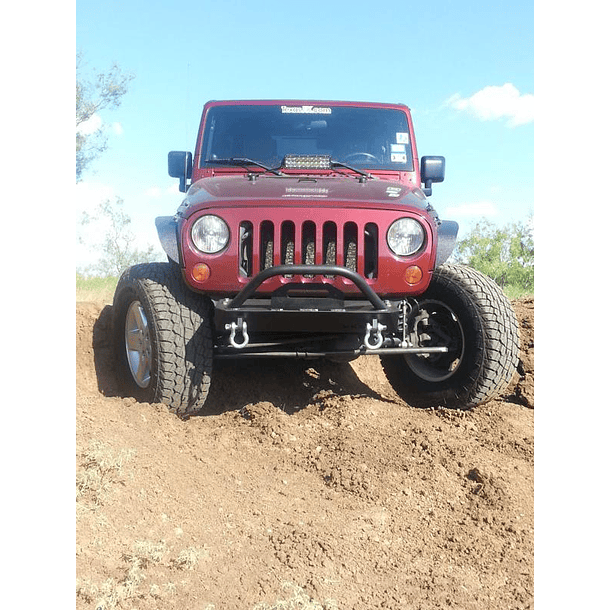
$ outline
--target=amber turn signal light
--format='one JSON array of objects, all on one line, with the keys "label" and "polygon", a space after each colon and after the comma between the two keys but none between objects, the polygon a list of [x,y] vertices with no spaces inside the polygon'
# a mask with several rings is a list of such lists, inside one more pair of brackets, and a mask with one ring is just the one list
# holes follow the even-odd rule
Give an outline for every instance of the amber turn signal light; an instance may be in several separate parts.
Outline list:
[{"label": "amber turn signal light", "polygon": [[199,263],[194,266],[192,271],[192,275],[194,279],[198,282],[204,282],[208,280],[211,274],[211,271],[208,265],[204,263]]},{"label": "amber turn signal light", "polygon": [[409,284],[413,285],[418,283],[422,280],[423,276],[423,270],[418,266],[414,265],[408,267],[405,271],[405,276],[404,274],[405,281]]}]

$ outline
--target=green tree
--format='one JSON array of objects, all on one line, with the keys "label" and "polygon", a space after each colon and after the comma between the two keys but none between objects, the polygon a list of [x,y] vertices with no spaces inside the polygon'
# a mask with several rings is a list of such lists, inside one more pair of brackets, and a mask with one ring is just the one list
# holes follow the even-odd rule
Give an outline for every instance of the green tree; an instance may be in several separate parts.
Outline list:
[{"label": "green tree", "polygon": [[[130,231],[131,219],[123,208],[124,201],[117,196],[115,203],[107,200],[99,204],[94,214],[83,213],[81,221],[83,227],[93,223],[106,231],[100,243],[94,243],[89,246],[102,254],[97,263],[82,271],[87,275],[106,277],[111,276],[118,277],[126,268],[139,263],[150,262],[156,259],[159,255],[152,245],[143,250],[134,247],[135,235]],[[81,236],[80,241],[84,242]]]},{"label": "green tree", "polygon": [[82,174],[92,161],[100,155],[107,147],[107,140],[102,125],[87,128],[86,123],[92,120],[102,110],[106,108],[116,108],[120,105],[122,98],[127,91],[127,86],[134,76],[130,74],[124,74],[115,62],[107,72],[95,72],[90,79],[85,76],[85,66],[82,51],[76,54],[76,183],[82,179]]},{"label": "green tree", "polygon": [[519,222],[509,224],[503,227],[498,227],[486,220],[479,222],[463,240],[458,241],[452,257],[458,262],[466,264],[489,276],[503,288],[510,287],[516,288],[524,292],[534,292],[534,240],[532,223],[530,218],[527,223]]}]

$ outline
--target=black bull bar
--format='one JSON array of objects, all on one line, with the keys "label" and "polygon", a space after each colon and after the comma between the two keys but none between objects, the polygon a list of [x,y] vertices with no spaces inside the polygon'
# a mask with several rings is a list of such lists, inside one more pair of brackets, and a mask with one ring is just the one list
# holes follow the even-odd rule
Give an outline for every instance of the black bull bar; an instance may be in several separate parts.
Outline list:
[{"label": "black bull bar", "polygon": [[[405,315],[405,301],[383,301],[373,290],[362,276],[346,267],[321,265],[281,265],[266,269],[258,274],[234,297],[215,301],[215,324],[221,343],[215,347],[215,358],[256,357],[322,357],[330,354],[353,357],[366,354],[424,354],[446,352],[446,347],[416,347],[408,343],[402,335],[401,320]],[[333,285],[325,283],[287,283],[266,298],[253,298],[260,285],[270,278],[278,275],[287,276],[342,276],[349,280],[360,290],[365,299],[344,299],[343,293]],[[317,349],[313,344],[343,337],[347,335],[365,337],[357,348],[341,349]],[[277,336],[282,333],[293,337],[276,342],[260,341],[266,334]]]}]

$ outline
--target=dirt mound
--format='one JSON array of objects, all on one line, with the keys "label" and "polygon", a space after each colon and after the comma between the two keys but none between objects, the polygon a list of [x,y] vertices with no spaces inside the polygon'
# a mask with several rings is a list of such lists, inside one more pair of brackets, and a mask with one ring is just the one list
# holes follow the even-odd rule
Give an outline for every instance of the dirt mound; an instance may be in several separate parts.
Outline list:
[{"label": "dirt mound", "polygon": [[521,324],[522,355],[519,373],[506,396],[469,412],[412,409],[399,399],[388,384],[376,357],[364,357],[350,364],[278,361],[217,364],[206,414],[183,422],[161,405],[142,404],[118,395],[108,334],[111,307],[79,303],[76,312],[77,410],[77,608],[180,608],[228,610],[287,608],[358,610],[380,608],[442,609],[453,607],[491,610],[533,608],[533,427],[533,298],[513,303]]}]

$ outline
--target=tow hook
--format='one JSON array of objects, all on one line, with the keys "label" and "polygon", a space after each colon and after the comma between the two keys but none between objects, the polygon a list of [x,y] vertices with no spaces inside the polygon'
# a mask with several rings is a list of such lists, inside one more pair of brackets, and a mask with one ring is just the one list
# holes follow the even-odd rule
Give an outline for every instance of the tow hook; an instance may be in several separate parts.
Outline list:
[{"label": "tow hook", "polygon": [[369,349],[374,350],[380,348],[383,343],[382,331],[387,329],[387,326],[380,324],[375,317],[372,324],[367,322],[366,326],[367,332],[364,339],[365,346]]},{"label": "tow hook", "polygon": [[[241,349],[247,346],[250,339],[247,330],[247,323],[240,317],[237,322],[233,322],[225,324],[225,329],[231,331],[229,341],[232,346],[237,349]],[[236,335],[241,335],[242,340],[239,344],[235,339]]]}]

